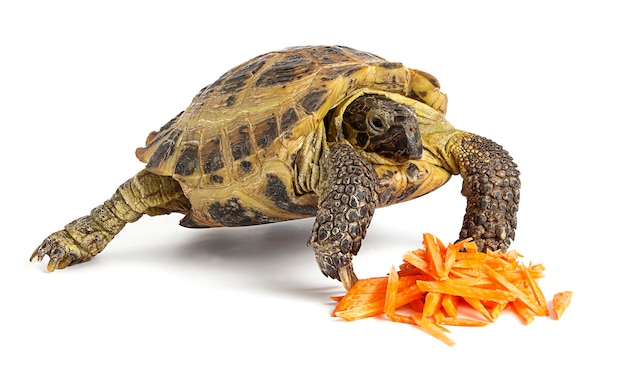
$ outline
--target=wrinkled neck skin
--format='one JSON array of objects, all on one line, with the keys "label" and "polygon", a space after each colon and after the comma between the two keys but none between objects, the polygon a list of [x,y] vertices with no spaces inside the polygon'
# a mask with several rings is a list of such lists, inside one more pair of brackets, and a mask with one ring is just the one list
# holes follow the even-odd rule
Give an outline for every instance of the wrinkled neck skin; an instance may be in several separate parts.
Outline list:
[{"label": "wrinkled neck skin", "polygon": [[325,189],[325,173],[323,175],[320,167],[321,159],[329,152],[328,147],[326,133],[326,129],[322,120],[320,126],[303,139],[302,146],[298,152],[295,162],[294,170],[296,175],[294,177],[295,181],[294,188],[297,194],[301,195],[312,192],[318,195],[321,194],[322,189]]}]

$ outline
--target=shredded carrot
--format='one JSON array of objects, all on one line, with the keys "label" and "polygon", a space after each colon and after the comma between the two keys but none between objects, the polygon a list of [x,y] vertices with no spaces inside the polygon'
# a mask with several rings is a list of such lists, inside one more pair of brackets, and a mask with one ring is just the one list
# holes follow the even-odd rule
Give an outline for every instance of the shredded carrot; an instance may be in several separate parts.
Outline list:
[{"label": "shredded carrot", "polygon": [[385,314],[389,317],[391,317],[395,314],[397,297],[399,285],[399,278],[398,274],[393,266],[392,266],[391,270],[387,279],[386,295],[383,309]]},{"label": "shredded carrot", "polygon": [[513,305],[514,310],[517,314],[524,322],[525,324],[529,324],[534,321],[535,316],[531,310],[519,300],[517,300],[512,302],[512,307]]},{"label": "shredded carrot", "polygon": [[555,314],[556,319],[559,320],[570,303],[572,298],[573,292],[569,291],[564,292],[560,292],[555,294],[553,298],[553,307]]},{"label": "shredded carrot", "polygon": [[430,317],[434,315],[440,308],[442,300],[442,294],[435,292],[428,292],[425,297],[424,307],[422,314],[426,317]]},{"label": "shredded carrot", "polygon": [[500,304],[495,304],[494,306],[489,313],[490,317],[494,320],[497,319],[504,310],[508,304],[509,303],[498,303]]},{"label": "shredded carrot", "polygon": [[[479,252],[475,243],[468,239],[446,246],[434,235],[426,233],[423,237],[424,248],[405,253],[398,268],[392,267],[387,277],[378,277],[360,280],[342,297],[331,297],[337,304],[333,312],[334,316],[350,321],[384,314],[390,321],[414,325],[450,346],[455,344],[447,335],[448,330],[443,326],[484,326],[498,318],[508,305],[527,324],[531,324],[536,316],[550,316],[548,304],[536,280],[543,277],[544,266],[540,264],[526,266],[520,263],[521,254],[515,251],[503,252]],[[556,319],[560,318],[571,300],[572,292],[564,292],[555,294],[552,305]],[[467,305],[465,309],[459,310],[460,305]],[[479,315],[472,315],[472,310]]]},{"label": "shredded carrot", "polygon": [[454,341],[449,338],[439,325],[433,323],[424,317],[418,314],[414,314],[410,317],[412,317],[414,323],[425,332],[440,340],[450,346],[455,345]]},{"label": "shredded carrot", "polygon": [[494,322],[494,319],[490,313],[480,300],[473,298],[467,297],[463,297],[464,300],[473,308],[482,315],[486,319],[490,322]]},{"label": "shredded carrot", "polygon": [[507,291],[487,289],[480,287],[469,286],[462,283],[455,283],[449,279],[444,281],[433,281],[429,282],[425,281],[416,281],[419,288],[423,291],[428,291],[431,293],[446,294],[456,296],[474,298],[480,300],[497,301],[495,302],[514,301],[516,297],[511,293]]},{"label": "shredded carrot", "polygon": [[450,317],[443,317],[440,324],[444,325],[455,326],[487,326],[488,322],[468,318]]},{"label": "shredded carrot", "polygon": [[442,307],[447,317],[457,317],[456,299],[458,299],[454,296],[448,295],[444,295],[442,299]]},{"label": "shredded carrot", "polygon": [[435,274],[439,277],[437,278],[443,279],[447,277],[444,265],[442,255],[441,257],[440,247],[437,242],[438,240],[431,234],[426,233],[423,235],[424,239],[424,245],[427,253],[431,262],[431,267],[434,268]]},{"label": "shredded carrot", "polygon": [[539,287],[536,279],[531,276],[530,271],[528,267],[522,266],[522,270],[526,280],[528,282],[529,286],[532,291],[535,298],[539,305],[542,309],[543,316],[549,316],[549,311],[548,306],[542,291]]}]

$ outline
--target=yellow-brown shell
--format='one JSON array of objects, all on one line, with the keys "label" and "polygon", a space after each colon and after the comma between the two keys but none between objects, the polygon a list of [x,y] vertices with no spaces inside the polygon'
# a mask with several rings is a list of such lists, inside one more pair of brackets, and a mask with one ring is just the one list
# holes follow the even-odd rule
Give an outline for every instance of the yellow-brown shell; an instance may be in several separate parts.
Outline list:
[{"label": "yellow-brown shell", "polygon": [[[194,209],[183,224],[195,226],[246,225],[247,221],[220,221],[205,213],[217,202],[224,211],[232,207],[234,213],[249,215],[249,224],[290,219],[313,215],[315,196],[305,195],[307,190],[295,190],[294,180],[299,152],[315,146],[312,141],[323,139],[324,117],[345,99],[364,88],[398,94],[419,100],[445,114],[447,102],[445,95],[439,92],[439,84],[434,77],[426,73],[389,62],[375,55],[345,47],[329,46],[291,48],[262,55],[234,68],[197,94],[189,107],[157,132],[153,132],[148,136],[145,147],[137,150],[137,157],[147,165],[147,169],[157,174],[171,176],[180,182]],[[275,192],[268,196],[268,186],[278,188],[278,194],[285,193],[283,200],[277,202]],[[316,156],[307,155],[307,161]],[[247,206],[254,206],[253,213]]]}]

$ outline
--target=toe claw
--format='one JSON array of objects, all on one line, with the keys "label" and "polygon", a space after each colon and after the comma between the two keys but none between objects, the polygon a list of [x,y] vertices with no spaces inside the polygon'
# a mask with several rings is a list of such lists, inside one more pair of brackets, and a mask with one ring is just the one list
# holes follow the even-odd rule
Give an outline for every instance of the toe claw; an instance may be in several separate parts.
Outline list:
[{"label": "toe claw", "polygon": [[43,242],[33,253],[30,258],[30,262],[42,262],[47,255],[50,258],[46,268],[50,273],[57,269],[62,269],[74,263],[87,260],[89,257],[84,255],[80,248],[66,232],[60,231],[51,235],[43,241]]},{"label": "toe claw", "polygon": [[44,257],[47,253],[46,248],[49,246],[47,238],[32,254],[30,258],[31,263],[32,262],[42,262]]},{"label": "toe claw", "polygon": [[57,267],[57,266],[59,263],[59,259],[57,258],[51,258],[49,262],[48,261],[47,269],[49,272],[53,272]]},{"label": "toe claw", "polygon": [[355,273],[351,264],[338,268],[338,273],[341,283],[348,292],[355,283],[359,280]]},{"label": "toe claw", "polygon": [[31,256],[29,260],[31,262],[40,262],[42,261],[42,257],[40,256],[39,255],[37,251],[35,251]]}]

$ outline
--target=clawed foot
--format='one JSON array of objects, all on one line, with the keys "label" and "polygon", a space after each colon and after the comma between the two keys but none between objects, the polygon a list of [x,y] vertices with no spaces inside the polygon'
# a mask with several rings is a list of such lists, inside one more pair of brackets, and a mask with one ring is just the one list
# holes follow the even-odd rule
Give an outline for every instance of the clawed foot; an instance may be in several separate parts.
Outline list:
[{"label": "clawed foot", "polygon": [[30,259],[31,262],[42,262],[46,255],[50,259],[47,266],[47,270],[51,272],[57,269],[62,269],[72,264],[81,262],[89,259],[90,257],[83,253],[78,245],[70,235],[64,231],[59,231],[46,238],[43,242],[33,253]]}]

